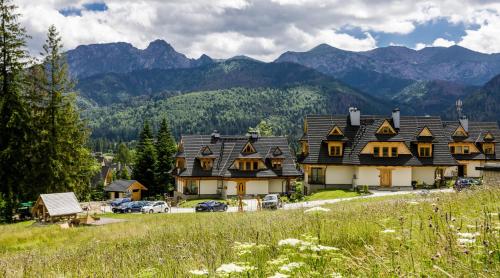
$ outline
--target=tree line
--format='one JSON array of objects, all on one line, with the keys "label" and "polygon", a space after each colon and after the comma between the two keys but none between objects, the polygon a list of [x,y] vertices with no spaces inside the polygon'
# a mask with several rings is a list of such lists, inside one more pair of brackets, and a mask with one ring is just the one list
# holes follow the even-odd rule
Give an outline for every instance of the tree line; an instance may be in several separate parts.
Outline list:
[{"label": "tree line", "polygon": [[17,7],[9,0],[0,0],[0,220],[10,222],[16,204],[21,201],[32,200],[42,193],[74,191],[81,197],[89,195],[91,178],[98,170],[98,166],[87,146],[90,133],[76,106],[76,96],[73,92],[74,85],[69,77],[67,64],[63,55],[63,47],[61,37],[54,26],[49,27],[40,59],[32,58],[26,49],[26,43],[29,37],[19,22]]}]

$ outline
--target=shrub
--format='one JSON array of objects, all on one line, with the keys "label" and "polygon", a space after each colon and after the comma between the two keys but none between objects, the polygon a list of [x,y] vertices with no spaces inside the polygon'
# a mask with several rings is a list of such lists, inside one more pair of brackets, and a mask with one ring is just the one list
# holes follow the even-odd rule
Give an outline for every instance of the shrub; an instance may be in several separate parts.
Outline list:
[{"label": "shrub", "polygon": [[290,198],[289,198],[291,202],[298,202],[303,200],[304,198],[303,187],[303,183],[298,181],[294,183],[293,186],[294,191],[293,192],[290,196]]}]

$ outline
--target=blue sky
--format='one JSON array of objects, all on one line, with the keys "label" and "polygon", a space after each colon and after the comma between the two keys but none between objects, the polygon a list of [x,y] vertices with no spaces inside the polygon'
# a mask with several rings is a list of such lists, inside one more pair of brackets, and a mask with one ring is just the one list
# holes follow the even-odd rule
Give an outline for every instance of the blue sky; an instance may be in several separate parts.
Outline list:
[{"label": "blue sky", "polygon": [[389,45],[402,45],[416,50],[430,45],[446,47],[456,44],[484,53],[500,53],[500,1],[490,0],[428,0],[424,1],[404,0],[229,0],[144,0],[140,1],[132,0],[14,0],[23,15],[22,22],[32,37],[28,45],[32,53],[38,53],[43,42],[47,28],[52,24],[56,25],[62,35],[65,46],[69,49],[82,44],[117,42],[128,42],[139,48],[144,48],[154,39],[164,39],[176,49],[190,57],[196,58],[203,54],[216,58],[226,58],[237,55],[245,55],[270,62],[286,51],[306,51],[324,42],[338,48],[355,51],[362,51]]}]

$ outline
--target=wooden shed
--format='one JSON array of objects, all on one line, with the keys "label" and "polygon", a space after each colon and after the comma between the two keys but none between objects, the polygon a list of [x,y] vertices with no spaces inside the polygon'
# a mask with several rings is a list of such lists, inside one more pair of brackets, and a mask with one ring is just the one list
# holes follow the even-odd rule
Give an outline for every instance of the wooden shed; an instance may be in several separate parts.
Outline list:
[{"label": "wooden shed", "polygon": [[82,212],[82,209],[74,193],[72,192],[68,192],[64,193],[41,194],[37,200],[32,210],[34,218],[38,221],[51,222],[56,222],[62,219],[73,219],[77,217],[77,214]]},{"label": "wooden shed", "polygon": [[133,201],[141,200],[142,196],[142,191],[149,190],[143,185],[135,180],[116,180],[104,188],[106,192],[108,192],[109,199],[113,200],[117,198],[130,197]]}]

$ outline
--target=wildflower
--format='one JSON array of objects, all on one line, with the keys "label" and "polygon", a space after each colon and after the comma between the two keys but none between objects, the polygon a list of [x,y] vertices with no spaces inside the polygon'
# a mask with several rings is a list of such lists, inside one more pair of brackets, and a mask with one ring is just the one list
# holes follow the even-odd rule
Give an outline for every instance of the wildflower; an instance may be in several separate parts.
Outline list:
[{"label": "wildflower", "polygon": [[288,258],[286,257],[279,257],[279,258],[269,261],[266,263],[273,265],[280,265],[287,262],[288,260]]},{"label": "wildflower", "polygon": [[493,216],[498,216],[498,213],[488,213],[488,215]]},{"label": "wildflower", "polygon": [[235,244],[234,248],[237,249],[243,250],[248,249],[250,249],[256,246],[256,244],[254,243],[245,243],[235,242]]},{"label": "wildflower", "polygon": [[246,268],[235,264],[233,263],[229,263],[231,264],[224,264],[220,266],[220,267],[215,270],[217,271],[215,272],[228,274],[233,273],[239,273],[244,272]]},{"label": "wildflower", "polygon": [[381,232],[382,233],[395,233],[395,230],[391,229],[386,229]]},{"label": "wildflower", "polygon": [[411,201],[407,203],[411,205],[416,205],[420,203],[415,201]]},{"label": "wildflower", "polygon": [[293,262],[289,263],[280,267],[280,270],[283,271],[287,272],[291,272],[295,269],[300,267],[304,264],[303,263],[297,262]]},{"label": "wildflower", "polygon": [[474,239],[475,237],[480,235],[481,234],[477,232],[475,233],[457,233],[458,236],[463,238]]},{"label": "wildflower", "polygon": [[330,209],[319,207],[312,207],[312,208],[305,210],[304,213],[320,212],[326,212],[330,211]]},{"label": "wildflower", "polygon": [[476,226],[474,225],[467,225],[467,228],[476,228]]},{"label": "wildflower", "polygon": [[288,245],[291,246],[295,246],[303,244],[304,241],[298,239],[290,238],[288,239],[280,240],[278,243],[279,246],[284,246]]},{"label": "wildflower", "polygon": [[459,245],[463,245],[475,243],[475,239],[463,238],[458,238],[457,240]]},{"label": "wildflower", "polygon": [[332,278],[342,278],[342,275],[339,273],[335,272],[334,271],[331,275]]},{"label": "wildflower", "polygon": [[208,270],[204,269],[200,269],[202,270],[193,270],[189,271],[189,273],[196,276],[200,276],[207,275],[209,274]]},{"label": "wildflower", "polygon": [[284,274],[277,272],[272,276],[268,277],[269,278],[286,278],[291,276]]}]

